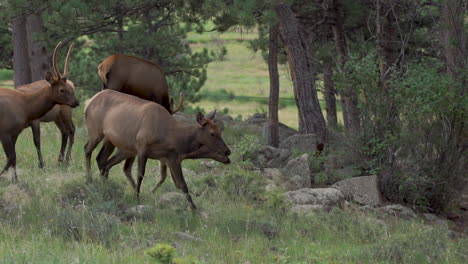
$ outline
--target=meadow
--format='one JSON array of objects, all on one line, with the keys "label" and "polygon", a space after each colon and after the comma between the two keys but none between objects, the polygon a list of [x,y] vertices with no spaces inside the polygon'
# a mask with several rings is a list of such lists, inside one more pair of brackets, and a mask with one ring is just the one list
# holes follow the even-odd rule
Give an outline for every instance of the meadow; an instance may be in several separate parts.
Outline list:
[{"label": "meadow", "polygon": [[[288,204],[284,201],[281,191],[266,192],[263,187],[263,177],[251,170],[250,161],[243,161],[242,156],[248,137],[260,136],[239,128],[228,126],[222,135],[233,152],[232,164],[207,166],[203,161],[184,161],[185,177],[195,202],[200,207],[197,212],[191,212],[186,203],[166,207],[159,200],[167,192],[178,192],[170,179],[154,194],[150,191],[158,179],[158,161],[149,161],[139,204],[148,205],[142,213],[132,213],[132,209],[137,205],[133,192],[119,166],[111,170],[108,181],[101,180],[93,161],[93,182],[86,182],[83,148],[87,137],[83,116],[83,104],[74,111],[74,120],[77,128],[71,163],[67,166],[57,163],[61,135],[53,123],[42,124],[42,147],[46,168],[39,169],[30,129],[26,129],[19,137],[16,147],[18,158],[17,166],[19,183],[13,185],[9,174],[0,178],[0,263],[168,263],[158,262],[144,252],[158,244],[171,245],[182,260],[176,263],[436,263],[468,263],[468,238],[459,238],[444,224],[427,224],[420,219],[406,220],[391,217],[387,219],[372,213],[349,209],[301,215],[288,212]],[[223,89],[228,93],[250,96],[268,96],[268,79],[266,66],[259,54],[253,55],[237,40],[239,33],[217,36],[228,44],[228,54],[224,61],[215,62],[209,66],[207,83],[201,93],[214,94]],[[267,108],[264,103],[205,99],[195,104],[208,110],[228,108],[230,114],[246,116]],[[295,127],[295,107],[288,104],[280,111],[280,121]],[[292,97],[292,92],[286,70],[282,69],[282,97]],[[11,85],[11,71],[0,70],[1,78]],[[3,151],[0,155],[0,166],[4,165],[6,161]],[[207,36],[199,36],[201,45],[212,45],[202,40]],[[244,34],[241,38],[248,38],[250,34]]]}]

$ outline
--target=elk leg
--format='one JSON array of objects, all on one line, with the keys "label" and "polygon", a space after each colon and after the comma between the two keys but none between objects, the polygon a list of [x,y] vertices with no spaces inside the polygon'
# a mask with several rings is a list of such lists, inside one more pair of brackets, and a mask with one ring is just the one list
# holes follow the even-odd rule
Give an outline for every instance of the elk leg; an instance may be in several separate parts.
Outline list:
[{"label": "elk leg", "polygon": [[31,129],[32,131],[34,144],[36,148],[39,162],[39,168],[43,168],[44,166],[44,164],[41,149],[40,130],[40,122],[39,122],[36,121],[31,123]]},{"label": "elk leg", "polygon": [[135,157],[134,157],[127,159],[124,164],[123,171],[135,192],[136,188],[136,185],[133,179],[131,171],[132,170],[132,166],[135,160]]},{"label": "elk leg", "polygon": [[115,147],[110,141],[106,140],[104,140],[101,149],[96,158],[99,170],[102,172],[104,170],[106,163],[111,155],[115,148]]},{"label": "elk leg", "polygon": [[138,175],[136,189],[136,194],[138,205],[139,203],[139,197],[141,186],[142,181],[145,173],[146,165],[148,157],[147,156],[145,153],[139,153],[138,156]]},{"label": "elk leg", "polygon": [[15,149],[16,137],[12,138],[2,140],[2,145],[4,149],[5,153],[7,157],[7,163],[1,173],[0,171],[0,176],[4,174],[11,167],[13,167],[14,172],[13,173],[13,182],[18,182],[17,178],[16,167],[16,154]]},{"label": "elk leg", "polygon": [[68,136],[65,125],[61,118],[58,118],[55,120],[54,121],[59,130],[61,134],[61,145],[58,161],[60,163],[64,161],[64,157],[68,139]]},{"label": "elk leg", "polygon": [[70,162],[71,158],[71,154],[72,148],[74,144],[75,128],[75,127],[72,121],[70,119],[69,134],[68,139],[69,139],[68,143],[68,147],[65,160],[67,164]]},{"label": "elk leg", "polygon": [[92,153],[93,151],[102,139],[102,135],[100,138],[90,138],[86,144],[85,147],[85,156],[86,164],[87,176],[88,180],[92,180],[91,175],[91,159]]},{"label": "elk leg", "polygon": [[167,176],[167,164],[163,161],[161,159],[160,164],[160,179],[159,181],[152,190],[153,193],[155,193],[158,188],[163,184]]},{"label": "elk leg", "polygon": [[176,184],[177,188],[182,189],[182,190],[185,194],[186,198],[189,203],[192,210],[196,210],[196,207],[189,193],[189,191],[186,183],[183,176],[181,165],[181,163],[179,162],[170,161],[169,163],[169,167],[171,171],[171,174]]},{"label": "elk leg", "polygon": [[124,160],[132,157],[132,154],[120,150],[108,160],[104,166],[103,170],[101,172],[101,176],[106,179],[108,178],[108,175],[111,168]]}]

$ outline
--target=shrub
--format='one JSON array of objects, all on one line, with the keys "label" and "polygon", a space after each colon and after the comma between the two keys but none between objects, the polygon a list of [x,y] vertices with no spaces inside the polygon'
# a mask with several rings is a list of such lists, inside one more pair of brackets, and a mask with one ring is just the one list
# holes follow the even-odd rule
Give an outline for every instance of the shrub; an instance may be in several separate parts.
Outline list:
[{"label": "shrub", "polygon": [[147,250],[144,252],[148,255],[157,263],[160,264],[198,264],[199,262],[195,259],[191,257],[181,258],[175,258],[176,251],[171,245],[164,243],[159,243],[154,246],[154,247]]},{"label": "shrub", "polygon": [[264,179],[260,175],[256,173],[251,171],[247,171],[240,168],[236,168],[231,172],[227,173],[219,178],[218,181],[220,190],[224,192],[230,197],[234,199],[259,200],[263,196],[264,188]]}]

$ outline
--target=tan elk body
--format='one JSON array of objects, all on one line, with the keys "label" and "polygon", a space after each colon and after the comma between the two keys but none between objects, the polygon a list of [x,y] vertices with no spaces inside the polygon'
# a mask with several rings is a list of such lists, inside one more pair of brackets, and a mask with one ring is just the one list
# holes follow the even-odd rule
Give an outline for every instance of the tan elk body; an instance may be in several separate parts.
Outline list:
[{"label": "tan elk body", "polygon": [[[16,155],[15,146],[18,135],[35,120],[37,120],[49,111],[57,104],[62,104],[74,107],[78,106],[79,103],[74,96],[74,89],[69,84],[66,79],[62,77],[55,66],[56,77],[49,72],[46,73],[46,82],[43,82],[43,86],[38,87],[32,91],[22,91],[7,89],[0,89],[0,139],[7,157],[7,163],[0,175],[4,174],[11,166],[14,171],[13,179],[17,182],[16,165]],[[59,42],[54,51],[55,58],[58,50],[62,46]]]},{"label": "tan elk body", "polygon": [[[88,141],[85,147],[86,165],[89,178],[90,176],[92,150],[104,139],[120,150],[106,163],[106,170],[122,161],[127,159],[124,169],[126,175],[138,197],[145,170],[147,159],[157,159],[161,161],[161,183],[166,176],[165,170],[168,165],[176,186],[184,192],[191,206],[195,209],[182,173],[181,163],[184,158],[194,158],[198,155],[202,155],[224,163],[230,163],[229,157],[230,151],[222,139],[219,130],[210,117],[205,119],[200,113],[196,116],[198,125],[186,125],[176,121],[167,110],[160,105],[137,97],[109,90],[100,92],[88,101],[85,110],[85,115],[88,132]],[[134,182],[128,169],[136,156],[138,160],[138,174],[137,183]]]},{"label": "tan elk body", "polygon": [[[160,66],[152,62],[132,56],[117,54],[108,57],[102,63],[98,65],[98,73],[101,80],[103,90],[108,89],[136,96],[159,104],[172,114],[177,112],[181,109],[183,102],[182,92],[180,95],[180,101],[179,105],[176,109],[172,109],[173,100],[169,100],[169,94],[168,87],[165,75]],[[104,170],[103,166],[112,153],[115,147],[107,141],[104,141],[101,149],[96,158],[100,170]],[[131,164],[133,160],[126,162]]]}]

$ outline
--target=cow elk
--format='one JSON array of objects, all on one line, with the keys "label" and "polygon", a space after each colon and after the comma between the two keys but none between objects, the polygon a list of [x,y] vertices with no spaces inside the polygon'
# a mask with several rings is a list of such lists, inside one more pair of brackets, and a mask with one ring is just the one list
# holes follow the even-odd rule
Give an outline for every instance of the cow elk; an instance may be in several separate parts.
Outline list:
[{"label": "cow elk", "polygon": [[[118,54],[107,57],[102,63],[98,65],[98,74],[102,82],[102,89],[108,89],[132,95],[160,104],[171,114],[178,112],[181,108],[183,104],[183,100],[182,93],[180,93],[180,102],[177,108],[173,110],[173,99],[169,100],[169,91],[165,75],[160,66],[152,62],[132,56]],[[99,168],[102,170],[101,164],[105,163],[112,153],[115,147],[108,142],[104,142],[102,147],[96,158]]]},{"label": "cow elk", "polygon": [[[146,164],[148,159],[157,159],[161,161],[161,184],[166,176],[166,168],[169,167],[172,177],[177,188],[182,189],[192,209],[197,209],[191,198],[182,173],[181,163],[183,159],[204,156],[226,164],[231,163],[228,157],[231,153],[221,137],[221,133],[212,119],[214,117],[205,118],[200,112],[197,116],[197,125],[187,125],[177,122],[161,105],[133,96],[109,90],[100,92],[88,101],[85,108],[85,116],[88,133],[88,141],[85,148],[87,175],[91,178],[91,156],[93,151],[99,143],[104,140],[118,148],[118,152],[105,163],[104,171],[108,171],[113,166],[125,160],[124,172],[135,191],[138,200],[142,181],[145,173]],[[129,170],[134,160],[137,156],[138,171],[137,184],[132,178]]]},{"label": "cow elk", "polygon": [[[38,119],[31,122],[30,126],[32,130],[34,143],[36,148],[39,161],[39,167],[43,169],[44,163],[41,151],[40,128],[40,122],[54,122],[59,129],[61,136],[61,146],[58,161],[63,163],[64,159],[67,164],[70,161],[72,148],[74,143],[75,127],[72,118],[72,110],[70,106],[66,105],[55,105],[52,109]],[[74,45],[74,43],[72,43],[69,48],[66,58],[64,68],[64,72],[61,76],[57,64],[58,49],[54,51],[52,62],[53,68],[57,76],[65,80],[68,86],[74,89],[74,83],[66,79],[68,74],[70,55]],[[16,88],[19,91],[32,92],[48,84],[47,80],[41,80],[29,84],[20,86]]]},{"label": "cow elk", "polygon": [[[31,91],[21,91],[9,89],[0,89],[0,140],[3,146],[4,151],[7,157],[7,164],[0,173],[0,177],[2,175],[12,167],[13,169],[13,180],[17,182],[16,163],[16,152],[15,147],[18,135],[35,120],[40,118],[58,104],[63,104],[72,107],[77,107],[79,103],[74,95],[74,89],[60,73],[56,67],[54,67],[55,72],[55,76],[51,73],[47,71],[44,84]],[[58,50],[61,46],[61,41],[56,47],[54,51],[55,58]]]}]

